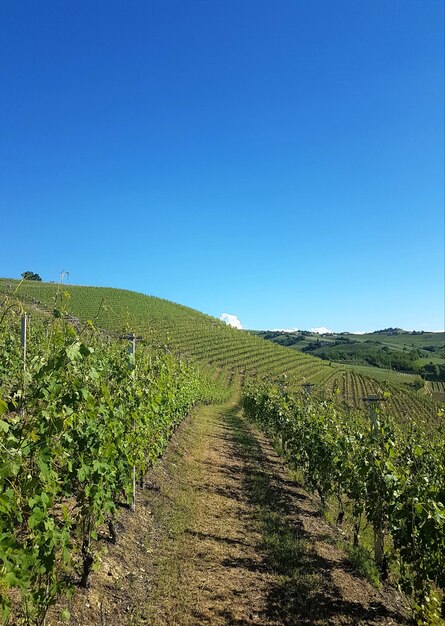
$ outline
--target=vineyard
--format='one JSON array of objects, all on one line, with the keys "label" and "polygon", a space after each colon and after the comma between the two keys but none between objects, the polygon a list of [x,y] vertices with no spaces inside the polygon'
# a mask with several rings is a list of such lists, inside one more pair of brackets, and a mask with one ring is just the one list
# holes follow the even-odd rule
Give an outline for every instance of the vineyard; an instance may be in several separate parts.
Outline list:
[{"label": "vineyard", "polygon": [[333,373],[324,378],[318,373],[316,379],[321,390],[320,397],[331,399],[336,396],[341,398],[346,407],[351,408],[363,406],[363,399],[374,395],[384,398],[387,412],[397,417],[399,422],[405,423],[414,412],[417,422],[421,422],[425,427],[434,426],[437,421],[437,406],[430,396],[418,394],[413,389],[387,380],[377,380],[351,369]]},{"label": "vineyard", "polygon": [[[334,390],[339,398],[350,406],[363,407],[363,398],[370,394],[386,395],[392,412],[403,420],[410,411],[420,419],[434,423],[437,412],[437,401],[442,399],[428,383],[420,389],[415,388],[416,376],[375,368],[340,366],[263,340],[250,334],[230,327],[216,319],[189,308],[165,300],[128,291],[108,288],[68,286],[64,285],[63,290],[66,295],[66,306],[70,314],[83,321],[90,320],[93,325],[117,336],[125,332],[136,332],[148,346],[157,347],[200,364],[211,365],[221,370],[228,369],[244,374],[276,378],[286,374],[289,384],[296,387],[308,382],[316,385],[317,393],[330,395]],[[0,279],[0,293],[8,294],[14,293],[37,311],[52,311],[55,295],[61,289],[57,284]]]},{"label": "vineyard", "polygon": [[196,403],[222,401],[230,391],[230,381],[213,372],[205,373],[169,355],[139,347],[137,357],[128,354],[126,342],[117,342],[99,335],[88,325],[79,332],[65,320],[65,310],[56,307],[52,318],[34,314],[27,338],[25,351],[21,329],[23,311],[19,302],[7,298],[2,302],[0,334],[0,429],[2,433],[0,471],[0,612],[3,624],[42,624],[48,607],[58,594],[72,587],[73,576],[79,575],[79,586],[86,587],[95,560],[95,546],[101,533],[108,535],[110,542],[116,539],[115,519],[118,507],[124,505],[137,506],[136,485],[163,451],[172,432]]},{"label": "vineyard", "polygon": [[[0,423],[2,454],[0,460],[0,613],[4,625],[41,626],[51,604],[77,587],[86,588],[96,563],[99,542],[115,543],[119,533],[116,522],[120,509],[138,507],[138,491],[148,470],[157,463],[178,425],[197,405],[222,403],[236,396],[243,382],[243,410],[273,439],[288,464],[303,476],[306,488],[319,496],[323,511],[335,507],[338,527],[350,532],[353,549],[359,549],[367,527],[373,527],[375,561],[382,579],[388,578],[405,589],[419,624],[441,624],[441,604],[445,581],[445,460],[443,412],[438,402],[444,383],[432,382],[420,389],[414,385],[415,377],[380,370],[370,377],[367,368],[340,366],[268,342],[191,309],[167,301],[123,290],[1,280],[0,285]],[[370,416],[365,401],[374,398]],[[69,611],[61,616],[69,622]]]},{"label": "vineyard", "polygon": [[385,578],[391,575],[390,568],[395,572],[400,583],[411,599],[414,611],[420,623],[441,623],[441,602],[445,586],[445,432],[443,425],[432,438],[414,420],[407,429],[391,419],[390,415],[373,405],[369,422],[360,412],[342,412],[331,402],[311,402],[276,385],[251,383],[245,387],[244,406],[246,414],[259,423],[269,436],[275,438],[282,454],[293,467],[303,475],[306,487],[318,494],[325,509],[331,497],[335,499],[338,507],[337,525],[343,526],[349,514],[353,546],[358,549],[365,520],[373,527],[375,561]]}]

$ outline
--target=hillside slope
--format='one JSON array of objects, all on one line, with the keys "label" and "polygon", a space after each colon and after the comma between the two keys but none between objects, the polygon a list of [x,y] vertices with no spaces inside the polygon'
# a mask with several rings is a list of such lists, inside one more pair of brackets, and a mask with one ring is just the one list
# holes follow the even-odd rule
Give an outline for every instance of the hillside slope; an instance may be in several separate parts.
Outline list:
[{"label": "hillside slope", "polygon": [[286,373],[288,384],[295,387],[308,382],[315,383],[320,394],[339,396],[351,406],[363,406],[362,397],[375,393],[380,395],[387,391],[390,395],[389,407],[394,413],[404,416],[410,413],[426,419],[434,419],[437,413],[435,405],[423,390],[416,392],[411,386],[415,378],[408,375],[400,375],[388,379],[377,376],[366,376],[361,371],[345,366],[340,366],[269,342],[245,332],[229,327],[217,319],[184,306],[154,297],[130,291],[112,288],[64,285],[8,279],[0,279],[0,293],[9,294],[14,293],[30,306],[51,311],[57,300],[63,299],[62,305],[72,315],[84,321],[91,320],[95,326],[118,334],[134,332],[150,345],[169,350],[179,355],[219,369],[239,370],[242,374],[278,377]]},{"label": "hillside slope", "polygon": [[97,327],[106,329],[117,334],[135,332],[152,345],[164,347],[183,356],[224,367],[228,366],[257,373],[293,373],[300,379],[326,368],[328,364],[317,358],[291,352],[234,329],[217,319],[187,307],[154,297],[130,291],[103,287],[70,286],[30,281],[21,282],[0,278],[0,293],[14,293],[27,302],[50,310],[54,308],[57,294],[66,294],[63,304],[70,314],[82,320],[91,320]]}]

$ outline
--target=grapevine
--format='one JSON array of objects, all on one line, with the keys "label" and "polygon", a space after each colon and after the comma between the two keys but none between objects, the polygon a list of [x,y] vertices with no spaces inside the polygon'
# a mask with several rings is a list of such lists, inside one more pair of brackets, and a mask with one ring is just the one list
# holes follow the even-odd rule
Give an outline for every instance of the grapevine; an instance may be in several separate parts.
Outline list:
[{"label": "grapevine", "polygon": [[376,548],[376,559],[383,576],[387,575],[388,559],[397,564],[400,584],[411,598],[413,608],[419,624],[438,624],[442,622],[440,605],[445,586],[445,444],[442,432],[427,435],[413,420],[409,432],[382,411],[377,412],[375,421],[371,424],[363,413],[358,411],[345,411],[330,402],[304,399],[271,382],[246,384],[243,403],[246,414],[257,421],[269,435],[276,439],[288,462],[302,472],[307,488],[318,493],[324,507],[330,496],[335,496],[340,504],[340,514],[344,509],[344,499],[351,503],[354,520],[354,543],[358,542],[363,515],[373,527],[376,535],[384,542],[384,554],[379,555]]}]

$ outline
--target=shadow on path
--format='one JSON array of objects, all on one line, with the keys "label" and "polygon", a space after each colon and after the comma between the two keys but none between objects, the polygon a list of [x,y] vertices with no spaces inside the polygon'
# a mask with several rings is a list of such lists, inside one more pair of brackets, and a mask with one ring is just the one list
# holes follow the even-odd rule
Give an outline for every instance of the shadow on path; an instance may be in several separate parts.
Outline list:
[{"label": "shadow on path", "polygon": [[[302,516],[317,515],[316,509],[305,504],[304,511],[300,508],[304,501],[311,505],[310,498],[296,489],[296,485],[287,478],[274,452],[260,434],[241,416],[239,408],[231,408],[223,414],[233,441],[233,454],[242,460],[244,492],[256,513],[251,522],[260,532],[265,568],[273,574],[267,593],[266,612],[265,619],[284,626],[327,624],[412,624],[410,620],[402,615],[394,603],[356,574],[347,558],[338,550],[329,545],[332,558],[319,556],[314,546],[315,542],[325,540],[327,536],[323,529],[324,522],[320,520],[319,532],[311,537],[304,529]],[[228,567],[252,567],[251,563],[241,561],[224,563]],[[231,467],[221,467],[221,471],[231,473]],[[231,621],[228,612],[226,624],[238,624]],[[338,579],[342,581],[341,587],[337,583]]]}]

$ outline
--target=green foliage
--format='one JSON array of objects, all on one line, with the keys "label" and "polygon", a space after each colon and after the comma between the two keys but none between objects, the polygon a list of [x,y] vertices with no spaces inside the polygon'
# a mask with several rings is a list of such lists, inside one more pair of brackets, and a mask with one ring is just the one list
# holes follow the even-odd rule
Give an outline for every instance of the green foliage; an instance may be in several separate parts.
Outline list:
[{"label": "green foliage", "polygon": [[347,545],[347,553],[356,570],[357,570],[359,574],[371,582],[377,587],[381,585],[379,570],[374,561],[372,556],[368,550],[361,545]]},{"label": "green foliage", "polygon": [[[118,502],[131,502],[133,470],[141,477],[162,453],[173,430],[197,402],[209,402],[223,399],[227,391],[195,368],[169,354],[161,354],[141,348],[130,365],[125,343],[108,341],[90,329],[81,336],[64,318],[63,306],[57,303],[57,317],[44,320],[32,319],[25,370],[20,342],[20,318],[6,301],[3,306],[7,312],[0,326],[0,610],[4,623],[41,624],[49,605],[60,592],[68,587],[75,571],[84,585],[95,559],[95,545],[99,531],[105,522],[112,524]],[[12,601],[20,596],[20,607]]]},{"label": "green foliage", "polygon": [[422,374],[426,379],[436,381],[445,381],[445,363],[442,364],[432,363],[433,362],[423,365],[422,370]]},{"label": "green foliage", "polygon": [[378,412],[371,425],[360,412],[343,411],[333,404],[290,394],[274,383],[259,383],[246,385],[243,403],[245,412],[259,423],[272,437],[276,438],[289,463],[301,472],[308,488],[317,492],[324,504],[330,495],[336,496],[342,508],[345,500],[351,503],[355,522],[355,542],[357,546],[361,520],[365,516],[376,532],[391,536],[391,542],[387,542],[387,552],[393,546],[392,558],[398,561],[402,587],[411,595],[414,609],[420,623],[440,623],[440,594],[445,588],[445,443],[443,429],[434,436],[427,435],[412,421],[410,429],[402,428],[387,415]]},{"label": "green foliage", "polygon": [[29,271],[26,271],[21,274],[21,275],[24,280],[41,281],[42,281],[41,277],[37,274],[33,272]]},{"label": "green foliage", "polygon": [[[89,323],[116,335],[133,331],[142,337],[142,342],[202,365],[235,372],[287,374],[296,380],[302,381],[304,377],[318,374],[329,368],[328,364],[321,360],[268,343],[246,332],[229,327],[219,320],[165,300],[123,290],[95,287],[70,286],[63,286],[65,294],[69,294],[70,314],[76,317],[80,325]],[[54,297],[61,288],[55,284],[25,281],[20,284],[11,280],[0,279],[0,292],[7,293],[14,291],[22,301],[40,310],[54,311]]]}]

